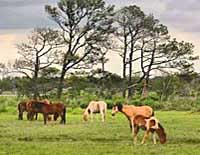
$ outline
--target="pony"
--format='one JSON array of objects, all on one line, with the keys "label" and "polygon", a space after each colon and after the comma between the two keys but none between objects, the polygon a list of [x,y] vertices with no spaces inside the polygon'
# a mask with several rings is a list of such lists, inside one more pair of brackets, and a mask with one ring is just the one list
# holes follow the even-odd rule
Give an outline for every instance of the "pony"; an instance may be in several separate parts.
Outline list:
[{"label": "pony", "polygon": [[17,109],[18,107],[18,120],[23,120],[23,113],[26,112],[27,112],[27,120],[32,119],[33,119],[33,118],[35,114],[35,120],[37,120],[37,113],[33,114],[33,116],[29,116],[27,108],[27,103],[28,105],[29,101],[22,101],[18,104]]},{"label": "pony", "polygon": [[83,114],[83,120],[86,121],[88,120],[89,115],[91,115],[92,120],[93,118],[93,114],[95,113],[99,113],[101,114],[102,122],[106,121],[105,120],[107,108],[107,104],[103,101],[91,101],[85,110]]},{"label": "pony", "polygon": [[[27,120],[30,120],[31,119],[32,121],[35,114],[35,120],[37,120],[38,113],[37,115],[37,113],[30,115],[30,113],[28,113],[28,108],[27,107],[30,101],[31,102],[36,100],[30,100],[28,101],[23,101],[18,104],[18,114],[19,112],[18,117],[19,120],[23,120],[23,112],[27,112]],[[44,104],[51,104],[51,102],[49,100],[45,99],[40,102],[44,102]],[[51,118],[49,115],[48,120],[51,120]]]},{"label": "pony", "polygon": [[114,116],[117,112],[121,112],[122,113],[126,116],[129,121],[130,128],[132,131],[133,132],[134,125],[133,124],[133,120],[136,115],[141,115],[147,117],[149,117],[154,116],[154,112],[152,108],[149,106],[141,106],[127,105],[123,105],[119,103],[119,104],[114,105],[112,109],[112,116]]},{"label": "pony", "polygon": [[26,112],[27,112],[27,107],[26,106],[27,102],[26,101],[22,101],[18,104],[17,108],[18,106],[18,118],[19,120],[23,120],[23,113]]},{"label": "pony", "polygon": [[44,120],[44,124],[46,124],[48,118],[48,114],[49,115],[53,114],[54,116],[54,121],[56,117],[56,120],[58,116],[61,116],[61,120],[60,122],[61,124],[65,124],[66,122],[66,107],[63,103],[47,104],[41,101],[30,101],[27,105],[27,109],[30,116],[31,116],[36,113],[42,113],[43,115]]},{"label": "pony", "polygon": [[160,140],[161,145],[162,144],[166,143],[166,134],[163,127],[162,126],[158,120],[154,117],[147,117],[140,115],[136,115],[133,120],[134,127],[133,140],[135,145],[137,141],[137,135],[139,131],[140,128],[144,130],[145,130],[145,131],[141,144],[144,144],[146,140],[147,139],[150,132],[152,133],[153,137],[153,143],[156,144],[156,139],[155,132],[156,132]]}]

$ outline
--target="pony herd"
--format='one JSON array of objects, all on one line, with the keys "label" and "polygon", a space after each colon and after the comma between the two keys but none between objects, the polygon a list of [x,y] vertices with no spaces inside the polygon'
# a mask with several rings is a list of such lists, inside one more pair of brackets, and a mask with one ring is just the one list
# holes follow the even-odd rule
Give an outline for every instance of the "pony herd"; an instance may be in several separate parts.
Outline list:
[{"label": "pony herd", "polygon": [[23,120],[23,112],[27,112],[27,119],[29,120],[33,120],[35,115],[35,119],[37,120],[37,116],[39,112],[40,113],[43,114],[44,122],[45,125],[47,122],[47,120],[51,120],[50,114],[51,115],[55,116],[54,117],[55,122],[60,115],[61,119],[60,123],[65,125],[66,121],[66,106],[62,103],[52,103],[47,100],[38,101],[36,100],[31,100],[29,101],[24,101],[19,103],[18,106],[18,113],[19,111],[18,118],[19,120]]},{"label": "pony herd", "polygon": [[[141,106],[127,105],[123,105],[119,103],[120,104],[115,104],[112,109],[112,115],[113,117],[116,113],[120,112],[126,116],[129,122],[130,128],[133,135],[133,141],[135,145],[137,142],[137,135],[140,129],[146,130],[145,131],[141,144],[144,144],[149,135],[149,133],[152,133],[153,141],[154,144],[156,144],[156,137],[155,132],[158,136],[161,144],[167,143],[166,142],[166,134],[164,129],[158,120],[154,117],[154,113],[153,109],[149,106]],[[59,116],[61,119],[60,123],[63,124],[67,123],[66,122],[66,106],[62,103],[52,103],[48,100],[43,100],[39,101],[35,100],[31,100],[29,101],[24,101],[19,103],[18,106],[18,113],[19,111],[18,118],[19,120],[23,120],[23,112],[27,112],[27,119],[29,120],[33,120],[35,115],[35,119],[37,119],[37,117],[38,113],[39,113],[43,114],[44,124],[46,124],[48,119],[50,121],[53,114],[53,118],[55,122]],[[102,122],[104,122],[106,117],[107,105],[104,101],[91,101],[88,105],[83,114],[83,121],[87,121],[91,118],[92,121],[93,119],[93,114],[98,113],[102,114],[101,115]]]}]

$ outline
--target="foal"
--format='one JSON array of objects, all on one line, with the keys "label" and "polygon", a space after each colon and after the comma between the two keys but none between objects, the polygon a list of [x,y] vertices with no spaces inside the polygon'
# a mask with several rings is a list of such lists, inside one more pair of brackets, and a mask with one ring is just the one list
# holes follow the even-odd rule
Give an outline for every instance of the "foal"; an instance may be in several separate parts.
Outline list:
[{"label": "foal", "polygon": [[90,114],[93,119],[93,114],[96,113],[100,113],[102,118],[102,122],[106,121],[105,120],[106,113],[107,109],[107,104],[103,101],[91,101],[85,110],[83,116],[84,121],[87,121]]},{"label": "foal", "polygon": [[150,132],[152,133],[153,137],[153,143],[156,144],[156,140],[155,133],[156,132],[160,140],[161,145],[162,144],[166,143],[166,134],[163,127],[161,125],[158,120],[154,117],[150,117],[150,118],[140,115],[136,115],[134,118],[133,122],[134,126],[134,131],[133,135],[134,143],[135,145],[137,141],[137,135],[139,131],[139,130],[141,127],[144,131],[145,129],[145,135],[144,133],[143,139],[141,143],[142,144],[144,144],[146,140],[147,139]]}]

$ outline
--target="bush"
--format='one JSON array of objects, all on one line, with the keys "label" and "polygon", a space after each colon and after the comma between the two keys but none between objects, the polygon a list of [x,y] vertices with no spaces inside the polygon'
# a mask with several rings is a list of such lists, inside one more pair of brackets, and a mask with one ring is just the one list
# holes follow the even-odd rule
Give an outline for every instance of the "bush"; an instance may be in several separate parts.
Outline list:
[{"label": "bush", "polygon": [[0,99],[0,112],[7,112],[16,113],[17,111],[17,105],[19,101],[17,97],[13,97],[11,96],[7,97],[5,96],[1,96]]}]

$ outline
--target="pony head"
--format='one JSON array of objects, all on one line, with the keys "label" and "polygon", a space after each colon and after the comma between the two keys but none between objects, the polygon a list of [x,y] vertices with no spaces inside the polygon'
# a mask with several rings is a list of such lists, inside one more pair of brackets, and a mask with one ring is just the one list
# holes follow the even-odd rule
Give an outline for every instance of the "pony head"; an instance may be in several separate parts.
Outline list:
[{"label": "pony head", "polygon": [[83,119],[84,121],[88,121],[89,114],[91,113],[90,109],[86,109],[83,115]]},{"label": "pony head", "polygon": [[119,103],[117,104],[115,104],[112,109],[112,116],[116,115],[114,114],[120,111],[122,111],[123,105]]},{"label": "pony head", "polygon": [[160,123],[158,123],[159,129],[156,130],[157,135],[158,134],[160,141],[161,145],[162,144],[166,143],[167,139],[166,136],[167,136],[164,129]]}]

